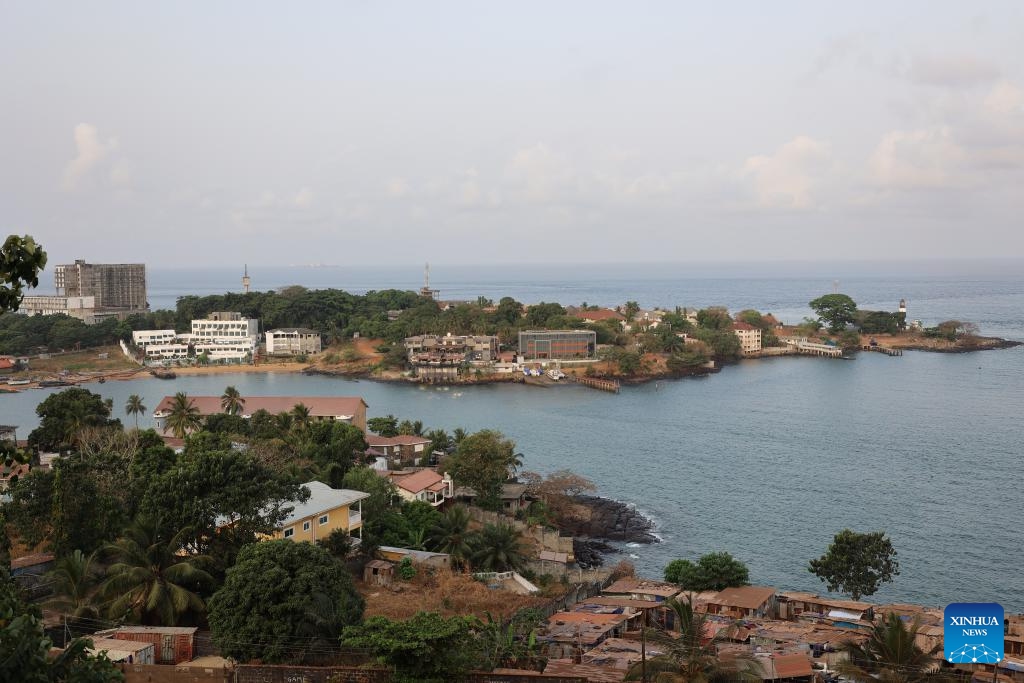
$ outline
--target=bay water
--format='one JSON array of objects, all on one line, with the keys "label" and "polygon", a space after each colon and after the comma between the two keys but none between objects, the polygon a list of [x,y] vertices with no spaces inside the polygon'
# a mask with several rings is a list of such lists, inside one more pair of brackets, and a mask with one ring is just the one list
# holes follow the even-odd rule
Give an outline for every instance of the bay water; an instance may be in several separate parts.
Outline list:
[{"label": "bay water", "polygon": [[[245,395],[360,395],[369,403],[369,416],[390,414],[423,421],[429,428],[499,429],[517,442],[527,469],[546,472],[567,467],[594,480],[601,495],[633,503],[656,522],[661,544],[619,547],[644,575],[656,577],[670,560],[725,549],[749,565],[753,582],[788,589],[825,590],[806,567],[840,529],[885,530],[899,553],[901,575],[870,599],[941,605],[951,602],[997,601],[1011,611],[1024,612],[1024,490],[1021,483],[1024,400],[1024,347],[967,354],[908,353],[898,358],[863,353],[851,361],[796,357],[742,361],[712,376],[627,386],[617,396],[573,385],[544,388],[516,385],[438,388],[287,374],[238,374],[181,377],[173,381],[149,379],[86,385],[111,400],[120,415],[129,394],[139,394],[150,409],[173,392],[219,395],[229,383]],[[551,301],[615,305],[631,299],[646,307],[726,305],[732,310],[753,307],[791,323],[810,313],[805,302],[833,289],[830,273],[710,277],[659,267],[629,267],[599,271],[535,267],[516,279],[511,271],[467,268],[433,282],[444,299],[513,296],[523,302]],[[900,297],[909,300],[909,317],[930,324],[953,318],[979,323],[982,333],[1024,340],[1024,278],[1006,272],[908,273],[845,273],[840,286],[864,308],[894,309]],[[274,285],[338,286],[355,292],[392,287],[417,288],[422,282],[384,271],[352,274],[334,269],[294,268],[278,272]],[[204,294],[234,289],[235,274],[227,269],[200,276],[193,271],[150,275],[151,303],[176,292]],[[18,425],[21,439],[38,423],[33,409],[52,389],[0,395],[0,423]]]}]

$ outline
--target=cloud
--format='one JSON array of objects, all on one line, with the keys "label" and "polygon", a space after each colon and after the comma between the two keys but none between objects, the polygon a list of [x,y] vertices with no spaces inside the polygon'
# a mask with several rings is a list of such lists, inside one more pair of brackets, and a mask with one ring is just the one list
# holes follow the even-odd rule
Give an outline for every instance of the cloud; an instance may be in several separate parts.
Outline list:
[{"label": "cloud", "polygon": [[63,178],[63,187],[67,190],[75,190],[82,179],[117,147],[117,139],[110,139],[105,143],[100,140],[98,130],[94,125],[86,123],[80,123],[75,126],[73,135],[76,151],[75,157],[65,166]]},{"label": "cloud", "polygon": [[869,166],[873,183],[888,189],[933,189],[950,187],[960,184],[959,170],[966,158],[966,151],[954,140],[952,131],[947,125],[907,131],[900,130],[892,131],[885,135],[870,157]]},{"label": "cloud", "polygon": [[806,136],[798,136],[780,147],[774,155],[749,157],[744,164],[740,176],[752,178],[758,205],[768,208],[787,208],[806,209],[813,205],[812,191],[819,182],[820,177],[831,161],[831,150],[829,145]]},{"label": "cloud", "polygon": [[920,56],[913,59],[906,71],[905,76],[914,83],[942,87],[963,88],[981,85],[992,82],[1000,76],[1000,70],[993,64],[971,56],[963,55],[942,55],[940,56]]}]

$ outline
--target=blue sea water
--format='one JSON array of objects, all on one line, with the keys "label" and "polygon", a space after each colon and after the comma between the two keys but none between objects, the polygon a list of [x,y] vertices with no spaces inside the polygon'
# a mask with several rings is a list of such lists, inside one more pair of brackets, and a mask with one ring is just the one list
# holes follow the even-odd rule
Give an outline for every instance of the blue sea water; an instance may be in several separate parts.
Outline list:
[{"label": "blue sea water", "polygon": [[[943,605],[950,602],[1001,602],[1008,610],[1024,612],[1024,492],[1021,485],[1024,348],[953,355],[910,352],[899,358],[864,353],[851,362],[806,357],[742,361],[713,376],[626,387],[617,396],[572,385],[547,389],[516,385],[434,388],[294,375],[228,375],[90,385],[120,407],[135,392],[152,408],[168,393],[219,394],[231,383],[245,395],[362,395],[372,415],[396,414],[439,428],[498,428],[516,440],[529,468],[543,472],[568,467],[596,481],[601,495],[632,502],[655,521],[662,544],[626,548],[643,574],[656,577],[669,560],[725,549],[750,565],[752,581],[781,588],[825,590],[805,567],[841,528],[887,531],[899,553],[901,575],[872,599]],[[632,266],[601,272],[538,267],[518,280],[509,272],[467,268],[432,282],[446,298],[515,296],[518,300],[615,305],[631,298],[646,307],[725,305],[734,310],[753,307],[792,321],[809,314],[805,302],[832,289],[834,277],[824,272],[717,277]],[[866,308],[893,308],[901,297],[908,299],[911,316],[929,324],[953,318],[978,322],[983,333],[1024,340],[1024,278],[1005,272],[842,274],[839,287]],[[393,272],[345,274],[331,269],[289,269],[260,290],[282,285],[337,286],[353,290],[419,287],[418,272],[395,282]],[[207,293],[236,288],[237,274],[150,274],[151,302],[174,293]],[[0,397],[0,422],[19,425],[21,435],[36,425],[34,407],[51,389]],[[256,287],[264,274],[250,269]]]}]

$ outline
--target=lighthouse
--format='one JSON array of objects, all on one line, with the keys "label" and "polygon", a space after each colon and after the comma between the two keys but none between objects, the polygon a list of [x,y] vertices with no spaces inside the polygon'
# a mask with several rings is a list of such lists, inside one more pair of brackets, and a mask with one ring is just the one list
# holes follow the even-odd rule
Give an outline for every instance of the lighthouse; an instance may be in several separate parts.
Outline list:
[{"label": "lighthouse", "polygon": [[904,331],[907,327],[907,320],[906,316],[907,310],[907,306],[905,298],[901,298],[898,305],[899,319],[899,328]]}]

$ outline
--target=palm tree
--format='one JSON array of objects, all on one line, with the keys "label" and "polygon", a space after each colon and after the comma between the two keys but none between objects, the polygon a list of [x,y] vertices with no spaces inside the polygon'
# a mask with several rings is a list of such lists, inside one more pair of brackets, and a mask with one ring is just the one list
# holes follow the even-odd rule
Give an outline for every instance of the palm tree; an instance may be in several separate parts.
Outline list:
[{"label": "palm tree", "polygon": [[114,561],[108,568],[108,577],[101,592],[112,599],[108,610],[110,617],[115,619],[130,616],[148,625],[174,626],[188,613],[198,614],[205,611],[205,604],[196,591],[212,586],[213,578],[198,566],[208,559],[204,556],[181,554],[190,530],[184,529],[171,536],[162,528],[159,520],[148,518],[138,519],[115,543],[108,543],[104,547]]},{"label": "palm tree", "polygon": [[750,656],[738,655],[726,661],[718,660],[717,645],[722,634],[722,630],[711,639],[706,638],[708,615],[694,611],[691,599],[683,601],[673,598],[665,603],[674,614],[679,634],[678,638],[656,631],[648,636],[662,653],[642,663],[637,663],[627,672],[626,680],[639,680],[644,674],[655,682],[702,683],[728,683],[739,681],[761,682],[761,678],[756,664]]},{"label": "palm tree", "polygon": [[175,437],[180,439],[185,437],[188,433],[199,429],[202,424],[202,418],[197,407],[192,402],[186,394],[178,391],[173,398],[165,426],[170,429]]},{"label": "palm tree", "polygon": [[935,680],[932,673],[943,650],[942,642],[927,650],[918,647],[916,640],[921,623],[917,618],[908,626],[896,613],[890,613],[884,618],[880,618],[875,621],[868,640],[862,643],[847,640],[840,648],[847,653],[849,659],[838,664],[837,669],[841,675],[860,683],[914,683],[926,680]]},{"label": "palm tree", "polygon": [[127,400],[125,408],[126,414],[135,416],[135,427],[138,431],[138,415],[144,413],[147,409],[140,396],[133,394]]},{"label": "palm tree", "polygon": [[96,559],[96,552],[86,556],[81,550],[76,550],[71,554],[60,558],[49,574],[53,587],[54,597],[47,601],[46,606],[56,609],[71,618],[68,623],[73,628],[79,620],[96,620],[101,616],[97,592],[99,586],[100,568]]},{"label": "palm tree", "polygon": [[235,415],[239,413],[244,406],[245,402],[236,387],[232,386],[228,386],[225,390],[221,398],[221,406],[224,411],[230,415]]},{"label": "palm tree", "polygon": [[449,554],[456,565],[462,565],[469,557],[472,551],[470,544],[471,537],[468,531],[470,516],[466,508],[460,505],[456,505],[447,510],[429,532],[427,538],[428,543],[435,551]]},{"label": "palm tree", "polygon": [[312,419],[310,408],[302,403],[298,403],[293,408],[291,412],[293,426],[300,431],[304,431],[310,424]]},{"label": "palm tree", "polygon": [[502,571],[517,570],[525,566],[526,557],[521,542],[520,535],[512,526],[504,524],[493,525],[488,523],[480,533],[471,540],[471,559],[475,568],[484,571]]}]

